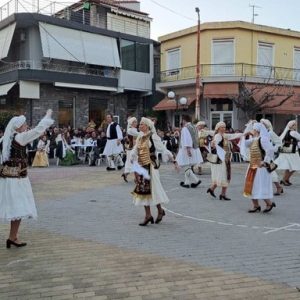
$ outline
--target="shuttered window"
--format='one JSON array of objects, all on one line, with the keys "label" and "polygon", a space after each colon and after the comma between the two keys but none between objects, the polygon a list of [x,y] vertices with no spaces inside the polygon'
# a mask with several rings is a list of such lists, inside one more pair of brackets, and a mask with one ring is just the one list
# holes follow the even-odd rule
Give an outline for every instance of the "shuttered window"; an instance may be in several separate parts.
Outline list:
[{"label": "shuttered window", "polygon": [[234,75],[234,40],[232,39],[216,39],[212,41],[212,75]]},{"label": "shuttered window", "polygon": [[296,48],[295,46],[294,51],[294,70],[295,68],[294,73],[294,80],[300,81],[300,48]]},{"label": "shuttered window", "polygon": [[169,73],[169,75],[174,74],[178,74],[181,67],[181,57],[180,48],[174,48],[176,49],[171,49],[167,51],[167,69]]},{"label": "shuttered window", "polygon": [[270,78],[274,77],[273,67],[274,51],[274,45],[272,44],[264,43],[260,43],[258,44],[257,63],[258,64],[257,71],[257,76],[265,78]]}]

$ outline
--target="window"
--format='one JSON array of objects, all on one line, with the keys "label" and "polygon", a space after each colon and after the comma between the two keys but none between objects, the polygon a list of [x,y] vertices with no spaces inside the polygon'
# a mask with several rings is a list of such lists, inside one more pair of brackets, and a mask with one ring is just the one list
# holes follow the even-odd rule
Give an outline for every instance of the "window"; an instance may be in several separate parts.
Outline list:
[{"label": "window", "polygon": [[272,78],[274,74],[273,73],[273,67],[272,69],[273,63],[273,57],[274,53],[273,48],[273,44],[263,43],[259,42],[258,46],[257,63],[258,65],[257,70],[257,74],[259,77],[268,78]]},{"label": "window", "polygon": [[232,100],[228,99],[212,99],[210,105],[211,111],[232,111],[233,109],[233,104]]},{"label": "window", "polygon": [[122,40],[121,43],[122,66],[122,69],[132,71],[140,72],[145,73],[149,73],[150,71],[150,55],[149,44],[141,43],[136,42],[127,40]]},{"label": "window", "polygon": [[294,51],[294,70],[295,68],[294,73],[294,80],[300,81],[300,48],[296,48],[295,46]]},{"label": "window", "polygon": [[217,39],[212,41],[212,75],[234,75],[234,40],[232,39]]},{"label": "window", "polygon": [[167,51],[167,70],[169,70],[168,75],[175,75],[179,73],[179,70],[181,66],[181,57],[180,48],[175,48],[177,49],[172,49]]},{"label": "window", "polygon": [[59,103],[59,114],[58,118],[59,124],[60,127],[67,126],[73,126],[73,100],[60,100]]}]

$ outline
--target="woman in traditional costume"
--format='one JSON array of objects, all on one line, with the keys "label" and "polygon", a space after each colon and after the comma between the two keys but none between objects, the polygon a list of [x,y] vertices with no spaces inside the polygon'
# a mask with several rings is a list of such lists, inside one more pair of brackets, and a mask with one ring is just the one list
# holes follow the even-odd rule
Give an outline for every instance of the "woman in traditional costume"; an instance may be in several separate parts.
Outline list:
[{"label": "woman in traditional costume", "polygon": [[153,224],[154,220],[151,213],[151,206],[156,206],[158,211],[158,215],[155,222],[156,224],[160,223],[165,213],[160,203],[168,203],[169,201],[168,197],[161,184],[158,168],[159,168],[156,152],[161,152],[176,164],[171,152],[166,148],[157,134],[153,122],[147,118],[142,118],[139,126],[140,132],[131,154],[131,158],[133,165],[132,169],[135,171],[135,180],[136,186],[133,192],[132,192],[134,204],[144,206],[145,210],[145,217],[143,222],[138,225],[145,226],[149,223]]},{"label": "woman in traditional costume", "polygon": [[215,163],[211,163],[211,178],[212,182],[210,187],[207,191],[212,197],[217,198],[214,192],[217,187],[222,187],[221,194],[219,195],[219,199],[228,201],[232,199],[227,197],[227,189],[231,179],[231,155],[232,155],[229,141],[239,138],[244,134],[242,133],[229,134],[225,133],[226,129],[226,124],[223,122],[218,122],[215,127],[215,134],[212,140],[211,145],[211,151],[217,158]]},{"label": "woman in traditional costume", "polygon": [[[280,137],[273,131],[273,127],[271,122],[267,119],[261,119],[260,122],[261,123],[265,126],[270,136],[271,143],[273,144],[275,153],[276,152],[278,152],[282,145],[282,141]],[[282,194],[283,193],[283,189],[281,185],[280,184],[279,178],[277,172],[274,170],[271,174],[272,178],[272,182],[273,182],[276,188],[276,192],[273,194],[276,196],[278,196]]]},{"label": "woman in traditional costume", "polygon": [[50,140],[47,141],[47,139],[46,135],[44,135],[40,137],[37,147],[37,149],[32,165],[32,167],[48,167],[49,165],[49,161],[48,157]]},{"label": "woman in traditional costume", "polygon": [[51,119],[52,111],[48,110],[46,115],[39,123],[36,127],[28,131],[25,116],[13,117],[8,124],[2,139],[3,147],[3,152],[2,154],[3,162],[0,168],[0,219],[4,219],[10,222],[11,226],[9,236],[6,242],[6,247],[9,248],[13,245],[17,247],[21,247],[26,246],[26,243],[21,242],[18,238],[18,231],[22,219],[37,217],[37,213],[30,181],[27,175],[28,159],[27,161],[26,145],[39,137],[53,124],[53,120]]},{"label": "woman in traditional costume", "polygon": [[270,212],[277,205],[270,200],[273,198],[272,179],[271,173],[267,170],[268,166],[273,158],[275,149],[270,140],[270,136],[266,129],[264,125],[260,123],[254,123],[253,128],[252,137],[244,141],[246,147],[250,148],[250,152],[249,154],[250,158],[249,165],[246,176],[244,190],[244,197],[252,197],[253,208],[247,211],[250,213],[260,212],[261,208],[259,204],[259,200],[264,200],[266,204],[266,208],[262,211],[266,213]]},{"label": "woman in traditional costume", "polygon": [[126,153],[126,159],[124,173],[120,176],[122,176],[125,182],[128,182],[127,177],[130,173],[131,171],[131,160],[130,155],[131,157],[131,152],[135,144],[137,136],[139,135],[139,133],[137,129],[137,119],[134,117],[132,117],[128,119],[127,133],[127,143],[125,143]]},{"label": "woman in traditional costume", "polygon": [[295,119],[289,122],[280,136],[283,144],[280,150],[280,155],[274,162],[278,165],[278,170],[285,170],[285,172],[281,182],[283,185],[288,186],[293,185],[290,181],[291,176],[293,175],[295,171],[300,171],[300,159],[298,151],[298,144],[300,140],[300,134],[296,131],[297,123]]}]

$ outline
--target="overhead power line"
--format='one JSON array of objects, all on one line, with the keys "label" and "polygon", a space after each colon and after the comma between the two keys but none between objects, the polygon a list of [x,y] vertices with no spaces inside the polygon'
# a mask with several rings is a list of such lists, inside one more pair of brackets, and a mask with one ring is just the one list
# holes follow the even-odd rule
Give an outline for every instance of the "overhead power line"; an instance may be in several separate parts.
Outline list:
[{"label": "overhead power line", "polygon": [[171,12],[174,14],[175,14],[186,19],[196,22],[197,20],[184,15],[166,6],[165,6],[154,0],[149,0],[153,3],[161,7],[162,8]]}]

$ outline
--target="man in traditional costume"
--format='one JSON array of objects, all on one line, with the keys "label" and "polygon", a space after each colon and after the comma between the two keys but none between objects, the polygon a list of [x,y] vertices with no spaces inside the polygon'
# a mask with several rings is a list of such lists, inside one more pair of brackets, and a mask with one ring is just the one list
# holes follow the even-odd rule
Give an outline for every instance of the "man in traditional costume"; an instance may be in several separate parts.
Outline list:
[{"label": "man in traditional costume", "polygon": [[139,133],[137,129],[137,119],[134,117],[132,117],[127,120],[128,123],[127,128],[127,142],[125,143],[126,153],[126,159],[124,172],[122,175],[123,178],[125,182],[128,182],[127,177],[130,174],[131,170],[131,152],[135,144],[137,136],[139,135]]},{"label": "man in traditional costume", "polygon": [[[278,135],[273,131],[273,127],[271,122],[267,119],[261,119],[260,122],[261,123],[265,126],[270,136],[271,143],[273,144],[275,153],[279,151],[279,150],[282,146],[282,141]],[[281,185],[280,184],[278,175],[275,169],[271,174],[272,178],[272,182],[273,182],[277,190],[274,194],[274,195],[278,196],[282,194],[283,193],[283,189]]]},{"label": "man in traditional costume", "polygon": [[39,123],[36,127],[28,131],[25,116],[13,117],[9,122],[5,130],[4,136],[2,137],[1,141],[3,145],[3,150],[2,154],[3,162],[0,168],[0,219],[4,219],[10,221],[11,226],[10,229],[9,237],[6,242],[6,247],[9,248],[13,245],[17,247],[21,247],[26,246],[26,243],[22,243],[18,238],[18,231],[22,218],[37,218],[37,213],[31,186],[27,173],[28,161],[26,150],[26,145],[41,136],[53,123],[53,120],[51,119],[52,111],[48,110],[46,115]]},{"label": "man in traditional costume", "polygon": [[123,139],[123,135],[120,127],[117,122],[113,122],[112,114],[108,114],[106,117],[106,121],[108,125],[107,128],[106,132],[107,140],[103,153],[107,158],[107,164],[108,162],[107,170],[109,171],[116,170],[116,166],[120,171],[124,166],[124,164],[122,160],[121,154],[124,151],[123,146],[121,142]]},{"label": "man in traditional costume", "polygon": [[259,204],[259,200],[264,200],[266,204],[266,208],[262,211],[266,213],[270,212],[277,205],[270,200],[273,198],[272,179],[270,172],[267,170],[268,166],[273,158],[275,149],[270,140],[270,136],[266,129],[264,125],[260,123],[254,123],[253,128],[252,137],[244,141],[246,146],[246,147],[250,148],[250,159],[245,181],[244,194],[245,197],[252,197],[253,208],[247,211],[250,213],[260,212],[261,208]]},{"label": "man in traditional costume", "polygon": [[196,128],[191,122],[190,116],[186,115],[182,117],[183,127],[181,131],[180,143],[179,150],[177,155],[176,160],[179,166],[185,168],[185,180],[180,183],[181,186],[187,188],[191,187],[195,188],[202,182],[198,178],[194,173],[192,169],[193,165],[198,165],[203,162],[203,159],[200,152],[198,140],[198,133]]},{"label": "man in traditional costume", "polygon": [[149,223],[153,224],[154,220],[151,213],[151,206],[156,206],[158,211],[157,217],[155,221],[156,224],[160,223],[165,215],[165,212],[160,203],[168,203],[169,199],[161,184],[158,168],[159,168],[159,163],[157,159],[157,152],[163,153],[163,155],[168,157],[176,166],[176,162],[174,161],[172,153],[168,150],[166,148],[157,134],[153,123],[150,119],[142,117],[139,128],[140,132],[135,145],[131,152],[132,169],[135,173],[135,179],[136,187],[132,193],[133,199],[135,205],[143,205],[145,209],[145,217],[143,222],[138,225],[145,226]]},{"label": "man in traditional costume", "polygon": [[300,159],[298,151],[299,147],[298,148],[298,143],[300,140],[300,134],[296,131],[297,125],[296,119],[289,122],[280,136],[283,144],[281,148],[280,147],[280,152],[279,157],[274,161],[278,166],[278,170],[285,170],[283,178],[281,181],[282,185],[289,186],[293,184],[290,181],[291,176],[293,175],[295,171],[300,171]]},{"label": "man in traditional costume", "polygon": [[232,155],[229,141],[239,138],[244,134],[240,133],[230,134],[226,133],[226,124],[223,122],[218,122],[215,127],[215,134],[212,141],[210,146],[211,152],[217,159],[213,162],[211,160],[211,178],[212,182],[210,187],[207,191],[212,197],[217,198],[214,192],[217,187],[221,187],[222,189],[219,199],[228,201],[232,200],[226,196],[227,189],[231,180],[231,157]]}]

